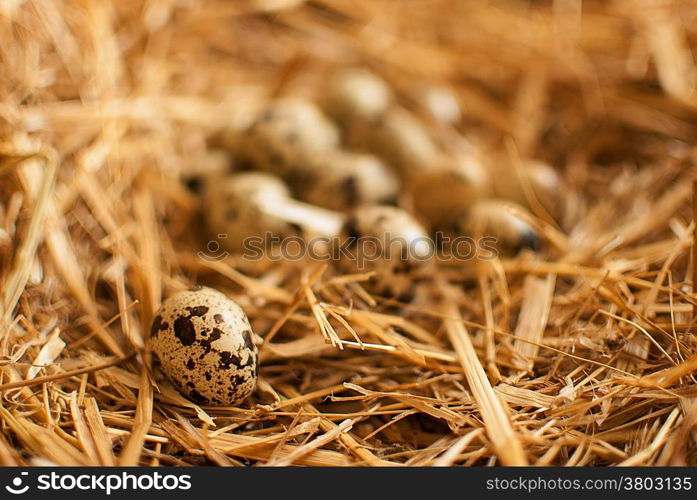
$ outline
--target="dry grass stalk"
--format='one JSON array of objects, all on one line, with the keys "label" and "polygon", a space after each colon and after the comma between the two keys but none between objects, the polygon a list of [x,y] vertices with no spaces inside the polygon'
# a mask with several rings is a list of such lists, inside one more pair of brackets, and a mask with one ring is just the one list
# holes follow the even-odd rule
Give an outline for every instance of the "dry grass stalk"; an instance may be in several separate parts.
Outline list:
[{"label": "dry grass stalk", "polygon": [[[526,277],[523,287],[523,296],[518,323],[514,332],[516,339],[513,345],[514,350],[521,355],[514,362],[521,369],[530,371],[534,365],[539,347],[537,345],[542,339],[546,328],[554,292],[555,276],[550,274],[545,281],[531,276]],[[526,343],[523,339],[531,341]]]},{"label": "dry grass stalk", "polygon": [[492,442],[501,461],[505,465],[524,465],[528,463],[519,437],[513,429],[508,412],[493,389],[478,358],[466,327],[462,324],[459,309],[453,304],[445,306],[444,313],[451,317],[444,320],[445,327],[448,331],[449,337],[458,355],[460,363],[464,371],[475,399],[479,405],[489,438]]}]

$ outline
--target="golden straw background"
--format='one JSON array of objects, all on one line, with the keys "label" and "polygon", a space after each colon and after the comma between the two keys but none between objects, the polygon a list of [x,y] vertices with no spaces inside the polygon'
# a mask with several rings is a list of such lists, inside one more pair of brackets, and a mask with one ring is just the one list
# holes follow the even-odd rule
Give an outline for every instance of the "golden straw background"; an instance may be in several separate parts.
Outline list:
[{"label": "golden straw background", "polygon": [[[265,0],[238,2],[179,0],[3,0],[0,4],[0,459],[2,465],[514,465],[697,465],[697,345],[695,331],[693,179],[697,150],[697,1],[645,1]],[[441,275],[465,291],[443,297],[426,290],[433,302],[405,305],[361,292],[359,276],[343,276],[315,262],[242,262],[234,256],[216,264],[196,257],[208,239],[200,227],[199,199],[182,181],[205,166],[207,149],[272,96],[294,94],[315,98],[328,74],[339,66],[369,66],[392,84],[405,106],[423,85],[447,83],[456,91],[465,115],[455,128],[494,162],[538,158],[554,165],[565,178],[570,204],[564,220],[551,221],[536,212],[534,222],[546,240],[545,250],[490,262],[441,266]],[[152,314],[165,296],[196,283],[212,285],[229,294],[247,311],[256,333],[271,340],[263,347],[257,392],[240,408],[199,407],[185,399],[148,367],[145,342]]]}]

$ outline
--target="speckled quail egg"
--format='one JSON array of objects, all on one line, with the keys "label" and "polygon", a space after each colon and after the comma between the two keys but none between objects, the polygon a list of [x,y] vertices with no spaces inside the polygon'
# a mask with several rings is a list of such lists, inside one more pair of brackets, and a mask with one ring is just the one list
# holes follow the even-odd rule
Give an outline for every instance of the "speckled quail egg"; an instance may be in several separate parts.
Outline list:
[{"label": "speckled quail egg", "polygon": [[328,112],[340,121],[344,122],[356,118],[373,118],[383,113],[390,105],[392,98],[392,92],[386,83],[378,76],[365,69],[359,68],[349,68],[336,73],[329,80],[325,99]]},{"label": "speckled quail egg", "polygon": [[393,203],[397,198],[399,186],[398,179],[394,172],[375,156],[340,150],[335,150],[318,154],[311,157],[300,167],[294,170],[288,177],[289,184],[301,200],[333,210],[342,211],[349,210],[364,204],[383,204]]},{"label": "speckled quail egg", "polygon": [[255,341],[256,337],[244,312],[235,302],[219,291],[205,287],[199,287],[179,292],[166,299],[154,317],[151,328],[150,344],[154,355],[162,371],[182,393],[198,403],[218,406],[235,405],[251,394],[255,387],[258,371],[258,354]]},{"label": "speckled quail egg", "polygon": [[509,161],[503,160],[494,164],[494,189],[497,197],[511,200],[531,209],[531,195],[555,218],[560,218],[564,211],[564,207],[569,194],[561,177],[553,167],[540,161],[530,160],[523,163],[521,168],[517,168]]},{"label": "speckled quail egg", "polygon": [[461,112],[457,96],[453,90],[447,86],[435,85],[424,86],[417,95],[417,100],[423,109],[435,120],[441,123],[452,124],[460,120],[461,116]]},{"label": "speckled quail egg", "polygon": [[399,108],[392,108],[378,118],[353,131],[351,136],[346,140],[358,147],[366,148],[383,158],[389,165],[400,171],[403,176],[408,176],[412,171],[430,168],[433,163],[438,157],[438,148],[424,124],[415,116],[406,110]]},{"label": "speckled quail egg", "polygon": [[406,181],[407,189],[412,195],[416,211],[428,219],[434,227],[440,228],[444,223],[479,199],[488,195],[490,190],[490,180],[486,170],[474,155],[440,155],[430,168],[412,171]]},{"label": "speckled quail egg", "polygon": [[299,235],[333,235],[337,233],[342,223],[342,215],[329,210],[293,199],[287,187],[279,177],[263,172],[244,172],[216,179],[210,179],[204,197],[204,209],[211,234],[224,237],[220,243],[234,251],[245,249],[245,242],[254,242],[255,247],[264,242],[269,234],[280,238]]},{"label": "speckled quail egg", "polygon": [[378,293],[391,295],[407,300],[414,287],[414,283],[426,278],[431,267],[434,250],[433,243],[423,226],[407,212],[397,207],[376,205],[369,205],[358,208],[349,214],[341,230],[341,240],[347,243],[347,252],[340,255],[339,266],[345,273],[374,272],[373,276],[368,284],[369,288]]},{"label": "speckled quail egg", "polygon": [[285,175],[289,169],[301,163],[306,156],[317,151],[327,151],[339,146],[339,130],[322,112],[318,107],[309,101],[296,98],[283,98],[271,102],[258,116],[238,139],[235,147],[237,155],[253,164],[255,168],[281,175]]},{"label": "speckled quail egg", "polygon": [[294,228],[281,218],[270,214],[266,215],[263,210],[263,202],[273,204],[274,200],[282,200],[290,197],[290,192],[282,180],[270,174],[259,172],[245,172],[222,177],[210,178],[206,184],[203,197],[205,217],[211,236],[221,235],[223,238],[219,243],[230,249],[241,249],[245,238],[256,236],[263,236],[265,231],[281,236],[295,234]]},{"label": "speckled quail egg", "polygon": [[496,199],[487,199],[478,201],[471,205],[465,214],[458,218],[453,227],[454,231],[460,235],[466,235],[474,237],[492,237],[496,238],[495,246],[506,253],[515,252],[525,249],[537,250],[540,245],[540,238],[536,230],[522,218],[518,216],[515,212],[523,214],[528,212],[525,208],[511,201]]}]

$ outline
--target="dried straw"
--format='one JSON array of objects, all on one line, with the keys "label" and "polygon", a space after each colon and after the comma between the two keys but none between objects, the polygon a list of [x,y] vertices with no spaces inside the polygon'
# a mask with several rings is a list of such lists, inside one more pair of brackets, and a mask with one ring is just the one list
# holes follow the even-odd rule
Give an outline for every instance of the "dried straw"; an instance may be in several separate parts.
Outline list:
[{"label": "dried straw", "polygon": [[[0,2],[0,424],[0,465],[372,465],[697,465],[697,343],[694,337],[697,269],[697,189],[695,178],[697,131],[697,1],[495,1],[413,0],[408,7],[390,0],[211,2],[30,0]],[[521,215],[543,236],[543,250],[486,262],[438,262],[431,282],[416,285],[413,303],[370,294],[363,285],[370,275],[341,275],[334,267],[308,262],[245,261],[234,255],[213,262],[199,257],[211,236],[199,229],[201,200],[185,184],[205,163],[204,158],[272,96],[295,95],[321,100],[322,84],[337,66],[369,66],[394,86],[399,102],[421,117],[446,151],[472,145],[488,163],[510,161],[519,177],[524,162],[535,157],[553,165],[566,182],[564,215],[549,212],[526,182],[521,182],[533,215]],[[240,407],[202,407],[184,398],[149,365],[145,342],[151,316],[164,296],[196,283],[218,287],[241,304],[263,341],[258,391]],[[420,103],[419,94],[433,84],[454,89],[463,117],[454,126],[435,123]]]}]

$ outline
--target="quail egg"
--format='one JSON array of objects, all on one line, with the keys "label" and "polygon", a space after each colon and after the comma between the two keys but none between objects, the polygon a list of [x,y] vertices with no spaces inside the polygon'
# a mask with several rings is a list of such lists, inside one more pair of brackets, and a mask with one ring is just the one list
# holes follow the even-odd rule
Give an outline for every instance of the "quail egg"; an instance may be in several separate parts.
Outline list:
[{"label": "quail egg", "polygon": [[182,393],[198,403],[220,406],[235,405],[251,394],[255,387],[258,371],[258,355],[255,338],[248,319],[242,309],[224,294],[211,288],[199,287],[179,292],[166,299],[154,317],[151,328],[150,345],[162,371]]}]

